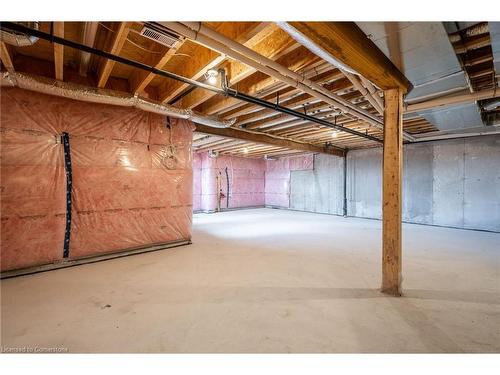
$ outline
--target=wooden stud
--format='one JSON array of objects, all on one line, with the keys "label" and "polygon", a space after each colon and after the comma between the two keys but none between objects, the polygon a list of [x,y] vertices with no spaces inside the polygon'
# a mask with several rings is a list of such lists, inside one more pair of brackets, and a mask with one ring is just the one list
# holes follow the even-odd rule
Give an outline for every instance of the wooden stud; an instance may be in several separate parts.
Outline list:
[{"label": "wooden stud", "polygon": [[403,128],[402,124],[403,104],[403,96],[401,88],[385,90],[384,95],[385,100],[384,117],[383,171],[383,191],[382,206],[383,210],[382,251],[382,292],[396,296],[401,296],[402,249],[402,179],[403,149],[402,136]]},{"label": "wooden stud", "polygon": [[[120,22],[120,23],[113,36],[112,41],[110,46],[107,50],[112,54],[118,55],[122,48],[127,38],[129,30],[130,24],[127,22]],[[111,74],[113,68],[115,64],[115,61],[103,59],[99,68],[98,81],[97,87],[104,88]]]},{"label": "wooden stud", "polygon": [[[54,55],[55,77],[56,79],[61,81],[63,80],[64,60],[64,46],[60,44],[54,43]],[[64,38],[64,22],[54,22],[54,35],[58,37]]]},{"label": "wooden stud", "polygon": [[12,72],[14,71],[14,66],[10,51],[10,46],[8,46],[3,42],[0,41],[0,59],[2,63],[5,67],[7,71]]}]

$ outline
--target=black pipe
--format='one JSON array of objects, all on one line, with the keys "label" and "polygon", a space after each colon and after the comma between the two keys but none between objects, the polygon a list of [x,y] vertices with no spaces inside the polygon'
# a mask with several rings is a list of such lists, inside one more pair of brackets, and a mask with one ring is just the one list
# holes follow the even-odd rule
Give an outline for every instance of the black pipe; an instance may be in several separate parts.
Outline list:
[{"label": "black pipe", "polygon": [[195,86],[191,86],[186,90],[172,99],[172,100],[168,102],[169,105],[173,105],[174,104],[193,91],[198,87]]},{"label": "black pipe", "polygon": [[227,189],[226,204],[226,208],[229,208],[229,201],[230,187],[228,171],[228,169],[226,166],[225,170],[227,185]]},{"label": "black pipe", "polygon": [[20,32],[34,36],[44,40],[63,45],[79,50],[97,55],[108,59],[114,61],[159,75],[168,78],[174,79],[193,86],[198,87],[224,95],[233,97],[242,101],[267,108],[315,123],[342,131],[377,142],[382,142],[382,140],[373,136],[350,129],[339,125],[333,124],[325,120],[313,117],[291,109],[246,94],[240,93],[236,90],[228,88],[223,89],[187,78],[174,73],[158,69],[142,63],[124,58],[119,56],[53,35],[12,22],[1,22],[0,27],[2,29]]},{"label": "black pipe", "polygon": [[72,184],[72,171],[71,156],[70,145],[69,138],[70,140],[69,133],[63,132],[61,137],[61,141],[63,145],[64,159],[64,164],[66,176],[66,220],[65,233],[63,247],[63,258],[68,258],[70,254],[71,223],[72,215],[72,193],[73,189]]},{"label": "black pipe", "polygon": [[347,211],[347,158],[348,150],[346,147],[344,154],[344,159],[343,157],[344,163],[343,183],[343,217],[347,217],[348,212]]}]

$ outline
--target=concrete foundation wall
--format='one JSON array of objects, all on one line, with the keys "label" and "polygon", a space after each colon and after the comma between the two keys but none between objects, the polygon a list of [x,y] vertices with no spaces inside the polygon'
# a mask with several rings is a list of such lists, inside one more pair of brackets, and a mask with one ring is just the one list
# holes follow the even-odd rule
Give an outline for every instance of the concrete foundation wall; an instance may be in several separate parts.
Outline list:
[{"label": "concrete foundation wall", "polygon": [[[489,136],[406,145],[404,150],[403,209],[403,220],[408,222],[456,227],[461,228],[500,231],[500,135]],[[381,219],[381,187],[382,149],[355,150],[348,153],[348,213],[352,216]]]},{"label": "concrete foundation wall", "polygon": [[291,171],[290,208],[298,210],[313,212],[343,215],[343,175],[344,171],[343,168],[344,159],[320,154],[314,156],[314,166],[313,170],[298,171]]}]

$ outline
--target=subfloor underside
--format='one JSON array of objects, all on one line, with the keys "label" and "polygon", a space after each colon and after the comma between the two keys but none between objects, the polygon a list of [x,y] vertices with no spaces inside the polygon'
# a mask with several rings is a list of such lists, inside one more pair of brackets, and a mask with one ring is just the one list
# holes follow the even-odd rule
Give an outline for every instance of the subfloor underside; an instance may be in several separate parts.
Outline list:
[{"label": "subfloor underside", "polygon": [[213,214],[197,214],[194,218],[193,245],[5,280],[1,281],[1,344],[4,349],[18,347],[66,348],[70,352],[448,352],[500,352],[500,234],[408,224],[404,225],[403,298],[387,297],[378,292],[381,279],[381,225],[380,221],[271,209],[253,209]]}]

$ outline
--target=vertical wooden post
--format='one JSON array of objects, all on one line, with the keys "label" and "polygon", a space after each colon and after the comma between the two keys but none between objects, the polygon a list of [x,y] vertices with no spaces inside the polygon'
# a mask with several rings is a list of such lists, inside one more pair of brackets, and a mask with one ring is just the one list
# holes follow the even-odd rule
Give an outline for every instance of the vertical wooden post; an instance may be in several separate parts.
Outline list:
[{"label": "vertical wooden post", "polygon": [[[61,81],[63,80],[64,60],[64,46],[60,44],[54,43],[54,54],[55,74],[55,78]],[[54,22],[54,35],[58,37],[64,38],[64,22]]]},{"label": "vertical wooden post", "polygon": [[383,206],[382,261],[382,292],[396,296],[401,296],[402,248],[402,159],[403,155],[402,130],[403,93],[399,88],[384,90],[385,105],[384,112],[384,135],[383,158],[383,197],[382,202]]}]

